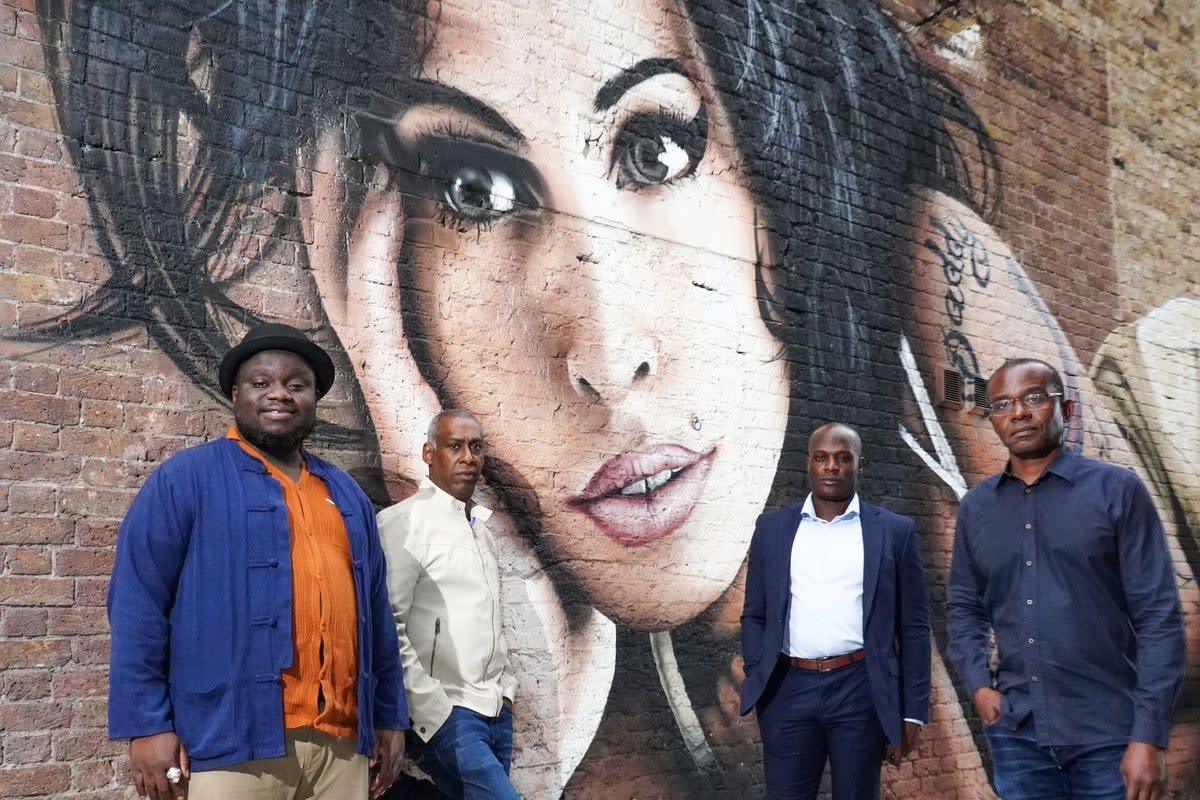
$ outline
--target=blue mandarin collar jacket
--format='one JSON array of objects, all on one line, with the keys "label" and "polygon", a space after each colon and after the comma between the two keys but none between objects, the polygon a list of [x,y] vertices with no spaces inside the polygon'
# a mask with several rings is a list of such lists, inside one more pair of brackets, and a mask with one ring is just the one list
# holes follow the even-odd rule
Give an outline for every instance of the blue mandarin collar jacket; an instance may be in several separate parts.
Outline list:
[{"label": "blue mandarin collar jacket", "polygon": [[[112,640],[108,734],[117,739],[175,731],[189,752],[193,769],[208,769],[285,754],[280,672],[293,662],[292,583],[288,513],[280,484],[233,440],[223,438],[179,452],[154,471],[136,497],[121,526],[108,601]],[[307,468],[325,483],[346,524],[357,608],[357,655],[358,753],[370,755],[377,728],[408,728],[408,718],[396,634],[386,588],[386,571],[372,505],[348,473],[306,452]]]}]

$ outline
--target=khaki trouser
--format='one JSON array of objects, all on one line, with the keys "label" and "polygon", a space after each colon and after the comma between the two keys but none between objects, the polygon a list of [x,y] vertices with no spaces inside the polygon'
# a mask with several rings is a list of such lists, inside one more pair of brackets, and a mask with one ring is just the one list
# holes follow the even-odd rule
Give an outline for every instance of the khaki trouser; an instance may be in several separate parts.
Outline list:
[{"label": "khaki trouser", "polygon": [[188,800],[366,800],[369,783],[367,758],[356,753],[356,739],[352,737],[339,738],[308,728],[285,731],[286,755],[278,758],[249,761],[226,768],[192,773],[188,788]]}]

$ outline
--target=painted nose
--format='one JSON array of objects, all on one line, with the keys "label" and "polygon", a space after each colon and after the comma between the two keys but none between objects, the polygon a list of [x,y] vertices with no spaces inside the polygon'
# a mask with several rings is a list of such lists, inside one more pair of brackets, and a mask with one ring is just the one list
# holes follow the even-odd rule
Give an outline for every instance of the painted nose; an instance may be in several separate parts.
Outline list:
[{"label": "painted nose", "polygon": [[597,399],[611,407],[620,404],[630,392],[656,375],[658,370],[658,358],[652,337],[648,334],[621,336],[617,331],[606,331],[597,338],[577,340],[567,358],[567,370],[571,386],[579,396],[588,399]]}]

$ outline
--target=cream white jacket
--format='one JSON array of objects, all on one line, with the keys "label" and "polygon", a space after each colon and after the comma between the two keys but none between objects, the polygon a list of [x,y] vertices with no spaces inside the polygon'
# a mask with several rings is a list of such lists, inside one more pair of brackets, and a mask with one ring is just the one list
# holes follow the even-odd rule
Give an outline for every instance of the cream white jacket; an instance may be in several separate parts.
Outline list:
[{"label": "cream white jacket", "polygon": [[514,699],[516,680],[502,632],[499,573],[495,541],[486,525],[492,512],[476,504],[472,507],[473,525],[465,516],[465,505],[425,478],[414,496],[378,513],[378,525],[388,568],[388,588],[399,639],[408,705],[415,733],[427,742],[443,724],[456,704],[490,717],[499,716],[504,698]]}]

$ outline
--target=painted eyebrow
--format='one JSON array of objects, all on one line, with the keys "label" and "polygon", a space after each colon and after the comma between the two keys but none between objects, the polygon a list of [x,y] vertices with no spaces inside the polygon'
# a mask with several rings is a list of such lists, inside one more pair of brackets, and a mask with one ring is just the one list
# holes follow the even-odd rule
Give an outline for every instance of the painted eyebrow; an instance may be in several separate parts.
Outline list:
[{"label": "painted eyebrow", "polygon": [[643,60],[625,69],[609,80],[597,91],[594,103],[594,111],[599,112],[607,110],[617,103],[623,95],[636,85],[660,74],[678,74],[691,80],[692,78],[680,60],[671,58],[653,58]]},{"label": "painted eyebrow", "polygon": [[524,145],[526,140],[519,130],[495,109],[478,98],[459,89],[435,82],[417,79],[408,82],[407,88],[411,99],[409,105],[421,105],[448,106],[474,117],[487,126],[492,128],[507,138]]}]

